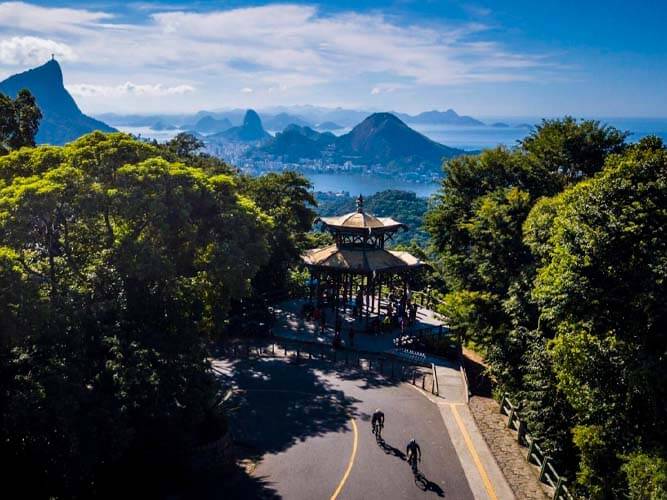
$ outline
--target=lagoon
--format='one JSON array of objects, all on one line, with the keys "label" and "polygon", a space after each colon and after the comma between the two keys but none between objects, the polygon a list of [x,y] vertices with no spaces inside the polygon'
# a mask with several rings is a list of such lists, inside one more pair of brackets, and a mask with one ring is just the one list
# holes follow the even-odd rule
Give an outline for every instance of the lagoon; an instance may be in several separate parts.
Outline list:
[{"label": "lagoon", "polygon": [[393,189],[397,190],[412,191],[421,197],[428,197],[437,191],[439,184],[435,183],[417,183],[399,180],[388,177],[357,174],[353,174],[336,173],[334,174],[305,174],[313,185],[315,191],[328,192],[347,192],[353,196],[360,194],[366,196],[371,195],[379,191]]}]

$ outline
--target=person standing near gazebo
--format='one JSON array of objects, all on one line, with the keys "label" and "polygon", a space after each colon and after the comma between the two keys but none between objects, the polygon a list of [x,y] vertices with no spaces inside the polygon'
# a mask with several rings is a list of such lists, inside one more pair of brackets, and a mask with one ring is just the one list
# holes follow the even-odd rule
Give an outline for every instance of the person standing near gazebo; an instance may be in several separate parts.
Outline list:
[{"label": "person standing near gazebo", "polygon": [[326,325],[326,313],[324,308],[323,307],[320,313],[320,328],[321,334],[324,334]]},{"label": "person standing near gazebo", "polygon": [[364,302],[362,289],[360,287],[359,289],[356,296],[355,303],[355,309],[357,317],[358,317],[362,316],[363,312],[363,304]]}]

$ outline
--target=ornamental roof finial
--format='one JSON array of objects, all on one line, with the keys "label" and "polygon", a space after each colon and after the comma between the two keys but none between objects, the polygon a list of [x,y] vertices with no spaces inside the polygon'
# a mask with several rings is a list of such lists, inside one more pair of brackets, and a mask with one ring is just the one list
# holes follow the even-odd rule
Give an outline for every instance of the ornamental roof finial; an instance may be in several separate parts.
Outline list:
[{"label": "ornamental roof finial", "polygon": [[356,200],[357,210],[358,213],[363,213],[363,196],[360,194]]}]

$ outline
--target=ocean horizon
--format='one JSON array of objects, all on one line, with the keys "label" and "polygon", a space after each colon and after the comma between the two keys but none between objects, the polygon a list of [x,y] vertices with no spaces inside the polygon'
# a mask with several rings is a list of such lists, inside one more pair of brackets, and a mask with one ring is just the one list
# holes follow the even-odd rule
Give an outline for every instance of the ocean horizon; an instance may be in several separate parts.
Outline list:
[{"label": "ocean horizon", "polygon": [[[544,118],[532,117],[517,117],[489,116],[480,118],[486,125],[474,126],[439,125],[423,124],[409,124],[410,127],[431,139],[444,145],[470,151],[475,151],[495,147],[500,145],[512,147],[529,134],[532,127],[540,123]],[[615,117],[585,117],[585,119],[593,119],[630,133],[628,140],[633,143],[648,135],[655,135],[667,142],[667,118]],[[157,131],[148,127],[120,126],[115,127],[120,130],[143,138],[167,141],[183,130],[163,130]],[[350,127],[333,132],[338,136],[348,132]],[[504,124],[509,126],[495,126],[491,124]],[[268,131],[275,135],[277,131]]]}]

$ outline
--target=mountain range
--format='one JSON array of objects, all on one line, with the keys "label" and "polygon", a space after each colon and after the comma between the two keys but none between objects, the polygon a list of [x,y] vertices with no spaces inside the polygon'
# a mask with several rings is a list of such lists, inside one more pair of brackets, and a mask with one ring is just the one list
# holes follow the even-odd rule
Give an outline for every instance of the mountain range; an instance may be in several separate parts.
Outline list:
[{"label": "mountain range", "polygon": [[412,115],[401,113],[393,113],[407,123],[416,124],[445,125],[466,126],[482,126],[486,124],[469,116],[459,115],[452,109],[449,109],[443,112],[435,110],[420,113],[416,115]]},{"label": "mountain range", "polygon": [[[304,160],[320,160],[326,164],[342,164],[364,165],[391,171],[410,169],[417,171],[439,171],[442,160],[463,154],[464,151],[439,144],[409,127],[406,122],[443,124],[456,123],[473,126],[482,123],[470,117],[458,115],[454,110],[425,112],[414,116],[400,113],[374,113],[338,108],[320,108],[312,106],[297,106],[290,108],[274,108],[274,112],[267,114],[266,125],[270,130],[283,130],[274,136],[267,132],[259,114],[253,110],[233,110],[221,112],[199,112],[193,115],[132,115],[125,118],[136,126],[148,126],[156,130],[190,130],[208,144],[221,146],[240,145],[245,158],[270,158],[289,163],[298,163]],[[0,83],[0,91],[13,97],[24,87],[33,93],[43,114],[37,137],[38,143],[64,144],[94,130],[109,132],[116,130],[105,123],[83,114],[70,94],[64,87],[62,69],[54,59],[41,66],[13,76]],[[338,136],[323,129],[339,129],[344,127],[351,127],[348,133]],[[122,115],[105,115],[116,122]]]},{"label": "mountain range", "polygon": [[[264,142],[256,148],[249,151],[248,155],[256,157],[268,157],[285,162],[299,162],[304,159],[317,160],[321,159],[332,163],[341,164],[348,162],[358,165],[377,165],[391,171],[396,170],[412,169],[422,171],[439,171],[442,160],[465,154],[463,150],[448,147],[431,140],[407,126],[401,119],[391,113],[374,113],[366,118],[349,132],[338,137],[329,132],[320,133],[309,127],[290,125],[282,132]],[[211,136],[205,140],[215,140]]]},{"label": "mountain range", "polygon": [[46,143],[60,145],[71,141],[87,133],[97,130],[105,132],[111,132],[116,130],[102,122],[83,114],[70,94],[64,87],[62,71],[58,62],[52,59],[45,64],[38,67],[10,77],[0,83],[0,92],[14,98],[21,89],[27,88],[34,96],[43,116],[41,120],[36,138],[37,143]]},{"label": "mountain range", "polygon": [[326,148],[335,143],[338,138],[330,132],[320,133],[309,127],[304,127],[296,125],[290,125],[261,147],[258,151],[278,158],[279,157],[288,162],[297,162],[302,159],[314,159],[321,158]]},{"label": "mountain range", "polygon": [[[375,111],[368,110],[358,110],[339,108],[329,108],[306,105],[272,107],[258,110],[266,129],[272,131],[282,131],[287,126],[293,124],[310,127],[319,131],[336,130],[353,127]],[[230,126],[241,126],[246,110],[240,109],[214,111],[200,111],[195,114],[187,115],[119,115],[111,113],[101,114],[99,118],[109,123],[120,126],[149,127],[154,123],[162,121],[174,124],[185,130],[193,130],[198,131],[196,125],[200,119],[207,118],[223,121],[229,121]],[[452,108],[445,111],[432,110],[413,115],[394,111],[392,112],[408,125],[438,125],[475,127],[487,125],[481,121],[469,116],[457,114]]]},{"label": "mountain range", "polygon": [[192,128],[193,131],[202,134],[213,134],[225,131],[233,127],[233,125],[228,118],[217,119],[210,115],[206,115],[199,119]]}]

